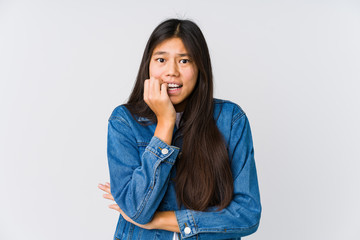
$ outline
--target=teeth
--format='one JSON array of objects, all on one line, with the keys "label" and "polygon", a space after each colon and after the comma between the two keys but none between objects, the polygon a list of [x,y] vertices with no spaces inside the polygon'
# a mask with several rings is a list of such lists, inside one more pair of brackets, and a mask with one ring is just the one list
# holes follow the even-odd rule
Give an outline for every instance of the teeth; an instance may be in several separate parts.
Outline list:
[{"label": "teeth", "polygon": [[179,85],[174,83],[170,83],[169,82],[168,87],[172,88],[176,88],[181,86]]}]

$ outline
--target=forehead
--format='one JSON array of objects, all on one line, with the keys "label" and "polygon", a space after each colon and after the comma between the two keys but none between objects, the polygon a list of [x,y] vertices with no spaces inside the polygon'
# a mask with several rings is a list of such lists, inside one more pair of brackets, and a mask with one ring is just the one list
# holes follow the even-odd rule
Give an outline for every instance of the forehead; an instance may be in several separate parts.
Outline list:
[{"label": "forehead", "polygon": [[168,53],[169,54],[173,53],[178,54],[184,54],[188,53],[185,46],[180,38],[174,37],[176,38],[173,38],[167,39],[163,41],[156,46],[153,51],[153,54],[161,53],[164,54]]}]

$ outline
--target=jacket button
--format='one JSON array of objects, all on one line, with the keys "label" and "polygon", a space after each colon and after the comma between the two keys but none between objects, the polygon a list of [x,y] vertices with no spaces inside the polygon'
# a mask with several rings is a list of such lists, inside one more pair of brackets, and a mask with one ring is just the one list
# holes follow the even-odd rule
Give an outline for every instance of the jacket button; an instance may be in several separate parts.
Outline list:
[{"label": "jacket button", "polygon": [[191,229],[189,227],[185,227],[184,231],[186,235],[187,234],[190,234],[191,233]]},{"label": "jacket button", "polygon": [[165,148],[161,150],[162,154],[166,155],[169,151],[167,151],[169,150]]}]

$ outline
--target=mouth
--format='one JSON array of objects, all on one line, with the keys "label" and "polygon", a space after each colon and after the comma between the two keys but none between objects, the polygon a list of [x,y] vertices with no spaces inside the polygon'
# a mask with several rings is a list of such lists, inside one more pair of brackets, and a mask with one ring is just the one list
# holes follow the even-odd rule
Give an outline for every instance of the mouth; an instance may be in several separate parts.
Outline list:
[{"label": "mouth", "polygon": [[181,85],[173,83],[168,83],[168,90],[171,91],[175,91],[181,88],[183,85]]}]

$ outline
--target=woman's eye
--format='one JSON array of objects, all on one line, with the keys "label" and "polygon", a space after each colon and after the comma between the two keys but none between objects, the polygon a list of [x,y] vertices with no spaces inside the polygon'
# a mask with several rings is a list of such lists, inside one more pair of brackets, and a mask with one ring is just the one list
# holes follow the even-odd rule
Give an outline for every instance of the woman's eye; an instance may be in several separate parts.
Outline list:
[{"label": "woman's eye", "polygon": [[158,58],[155,60],[161,63],[165,62],[165,59],[161,58]]},{"label": "woman's eye", "polygon": [[189,61],[189,59],[182,59],[181,58],[180,63],[188,63]]}]

